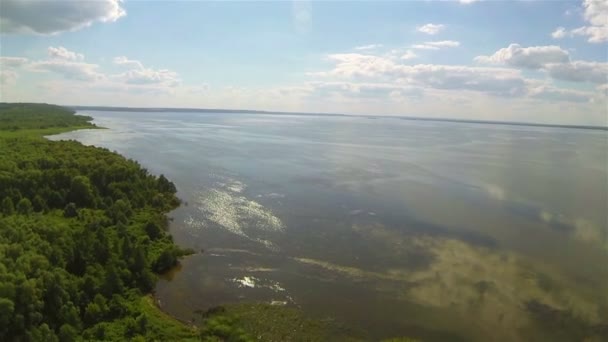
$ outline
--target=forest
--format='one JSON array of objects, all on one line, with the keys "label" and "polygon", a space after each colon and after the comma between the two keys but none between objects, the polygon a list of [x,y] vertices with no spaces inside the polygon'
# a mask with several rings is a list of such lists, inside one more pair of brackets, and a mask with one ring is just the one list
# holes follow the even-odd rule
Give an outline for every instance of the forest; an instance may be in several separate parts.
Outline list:
[{"label": "forest", "polygon": [[64,341],[87,340],[169,340],[199,337],[196,331],[151,309],[154,300],[147,296],[154,287],[158,275],[177,264],[179,257],[188,253],[175,245],[167,231],[167,212],[179,205],[175,185],[162,175],[152,175],[139,164],[106,149],[82,145],[75,141],[48,141],[43,135],[79,128],[95,128],[90,117],[75,115],[71,110],[58,106],[39,104],[0,104],[0,341]]}]

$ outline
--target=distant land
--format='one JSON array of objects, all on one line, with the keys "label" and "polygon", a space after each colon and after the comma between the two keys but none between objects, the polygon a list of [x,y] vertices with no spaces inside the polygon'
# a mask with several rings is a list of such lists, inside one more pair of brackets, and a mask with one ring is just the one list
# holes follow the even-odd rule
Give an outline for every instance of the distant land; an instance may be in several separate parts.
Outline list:
[{"label": "distant land", "polygon": [[393,116],[383,115],[379,116],[346,114],[325,113],[288,112],[274,111],[223,109],[189,108],[174,108],[130,107],[93,106],[65,106],[75,110],[115,111],[134,112],[168,112],[191,113],[215,113],[236,114],[240,113],[251,114],[284,115],[299,115],[322,116],[359,117],[363,117],[371,119],[396,119],[418,121],[445,122],[472,124],[501,125],[518,126],[544,127],[561,128],[570,128],[608,131],[608,126],[573,125],[553,124],[500,121],[478,120],[443,118],[430,118],[406,116]]}]

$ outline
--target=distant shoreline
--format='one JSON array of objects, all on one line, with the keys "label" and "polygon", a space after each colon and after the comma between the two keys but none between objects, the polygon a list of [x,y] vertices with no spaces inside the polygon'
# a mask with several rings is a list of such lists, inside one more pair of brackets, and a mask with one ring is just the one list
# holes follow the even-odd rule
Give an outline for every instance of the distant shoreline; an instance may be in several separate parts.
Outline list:
[{"label": "distant shoreline", "polygon": [[122,107],[100,106],[71,106],[67,105],[66,107],[77,110],[113,111],[136,112],[167,112],[190,113],[213,113],[236,114],[254,114],[277,115],[325,116],[332,117],[358,117],[374,119],[376,118],[418,121],[443,122],[470,124],[501,125],[558,128],[580,129],[608,131],[608,126],[572,125],[534,123],[501,121],[477,120],[442,118],[429,118],[405,116],[400,116],[378,115],[380,116],[347,114],[327,113],[289,112],[273,111],[251,110],[216,109],[196,108],[173,108],[163,107],[159,108],[147,107]]}]

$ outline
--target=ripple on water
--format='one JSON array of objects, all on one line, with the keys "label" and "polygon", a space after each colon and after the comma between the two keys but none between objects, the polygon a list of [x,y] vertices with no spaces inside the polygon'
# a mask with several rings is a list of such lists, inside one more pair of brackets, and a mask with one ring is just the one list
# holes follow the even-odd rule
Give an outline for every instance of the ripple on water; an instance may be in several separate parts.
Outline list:
[{"label": "ripple on water", "polygon": [[231,179],[225,182],[217,182],[215,188],[203,191],[199,194],[196,203],[200,218],[191,216],[185,219],[184,223],[191,227],[200,229],[212,226],[217,227],[236,235],[258,243],[273,251],[278,251],[278,247],[268,239],[268,235],[274,233],[280,233],[284,231],[284,223],[268,209],[259,203],[246,197],[242,193],[246,187],[244,183]]}]

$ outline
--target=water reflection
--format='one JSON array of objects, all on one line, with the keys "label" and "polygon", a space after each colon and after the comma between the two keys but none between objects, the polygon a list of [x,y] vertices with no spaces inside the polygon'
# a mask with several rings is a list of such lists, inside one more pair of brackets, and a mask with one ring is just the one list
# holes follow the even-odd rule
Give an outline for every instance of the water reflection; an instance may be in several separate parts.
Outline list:
[{"label": "water reflection", "polygon": [[608,205],[607,132],[551,128],[480,125],[367,118],[177,113],[118,113],[90,112],[97,124],[110,129],[74,132],[59,136],[109,148],[136,159],[154,173],[163,173],[176,182],[180,197],[189,203],[172,213],[174,240],[185,246],[205,251],[184,260],[181,270],[158,284],[157,293],[166,310],[182,319],[191,319],[196,311],[226,303],[253,300],[300,307],[316,317],[333,317],[366,331],[370,340],[405,335],[432,341],[520,341],[606,339],[608,315],[608,226],[606,212]]}]

